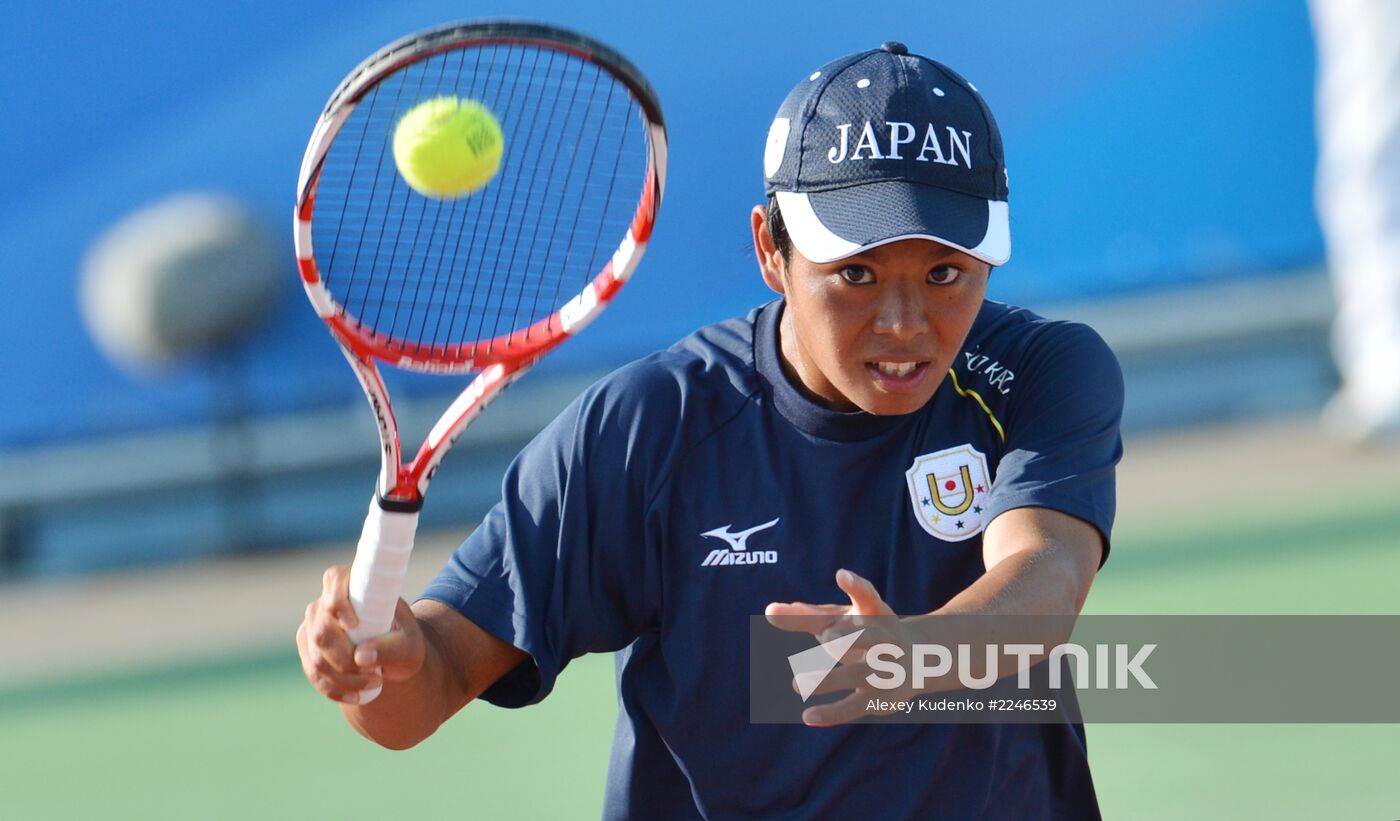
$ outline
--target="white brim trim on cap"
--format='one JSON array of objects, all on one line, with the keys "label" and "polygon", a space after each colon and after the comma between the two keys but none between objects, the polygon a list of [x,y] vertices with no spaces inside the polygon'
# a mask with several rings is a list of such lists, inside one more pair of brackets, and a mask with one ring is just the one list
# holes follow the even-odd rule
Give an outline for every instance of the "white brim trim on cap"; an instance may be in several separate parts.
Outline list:
[{"label": "white brim trim on cap", "polygon": [[775,194],[787,233],[802,256],[813,262],[828,263],[858,253],[862,248],[858,244],[844,239],[831,232],[820,220],[813,209],[807,193],[779,192]]},{"label": "white brim trim on cap", "polygon": [[814,210],[807,193],[786,192],[780,191],[775,194],[785,227],[794,245],[802,256],[815,263],[829,263],[896,241],[919,238],[932,240],[957,249],[993,266],[1005,264],[1010,258],[1009,208],[1007,201],[987,200],[988,216],[987,229],[982,239],[976,246],[967,247],[933,233],[920,232],[896,235],[862,245],[838,236],[823,223]]}]

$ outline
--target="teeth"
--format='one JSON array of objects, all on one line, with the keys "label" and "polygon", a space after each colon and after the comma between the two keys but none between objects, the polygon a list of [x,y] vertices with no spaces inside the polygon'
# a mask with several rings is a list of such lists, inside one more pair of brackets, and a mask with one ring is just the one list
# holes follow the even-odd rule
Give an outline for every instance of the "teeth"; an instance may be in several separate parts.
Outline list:
[{"label": "teeth", "polygon": [[882,372],[889,375],[897,377],[903,377],[912,373],[918,365],[918,363],[910,362],[903,363],[885,362],[876,362],[876,367]]}]

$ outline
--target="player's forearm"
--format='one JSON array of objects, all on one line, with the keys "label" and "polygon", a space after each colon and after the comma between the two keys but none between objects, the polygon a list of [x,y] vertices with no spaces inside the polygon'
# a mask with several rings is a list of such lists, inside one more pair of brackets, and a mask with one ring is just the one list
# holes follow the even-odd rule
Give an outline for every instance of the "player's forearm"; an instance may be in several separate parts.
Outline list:
[{"label": "player's forearm", "polygon": [[971,648],[966,654],[966,669],[930,679],[920,692],[932,694],[964,688],[959,672],[981,679],[987,672],[989,654],[998,656],[1010,645],[1042,648],[1029,654],[1029,663],[1041,661],[1051,648],[1069,641],[1076,616],[1082,607],[1087,590],[1073,571],[1046,550],[1029,550],[1006,556],[977,581],[934,612],[904,620],[911,640],[932,642],[946,647]]},{"label": "player's forearm", "polygon": [[991,568],[980,578],[937,610],[935,614],[1014,616],[1075,616],[1080,612],[1088,593],[1089,581],[1080,577],[1072,563],[1059,556],[1054,548],[1021,551],[1008,556]]},{"label": "player's forearm", "polygon": [[988,525],[983,538],[983,557],[987,572],[936,612],[944,614],[1011,616],[1063,616],[1071,618],[1047,621],[1071,622],[1082,608],[1103,557],[1104,543],[1098,530],[1086,521],[1054,510],[1030,507],[1014,509],[997,517]]},{"label": "player's forearm", "polygon": [[447,701],[456,688],[451,687],[452,667],[448,664],[443,641],[431,626],[424,624],[425,653],[423,665],[413,677],[398,681],[385,681],[382,693],[373,701],[365,705],[340,704],[341,710],[352,727],[364,737],[389,749],[401,750],[413,747],[434,733],[442,723],[462,706]]}]

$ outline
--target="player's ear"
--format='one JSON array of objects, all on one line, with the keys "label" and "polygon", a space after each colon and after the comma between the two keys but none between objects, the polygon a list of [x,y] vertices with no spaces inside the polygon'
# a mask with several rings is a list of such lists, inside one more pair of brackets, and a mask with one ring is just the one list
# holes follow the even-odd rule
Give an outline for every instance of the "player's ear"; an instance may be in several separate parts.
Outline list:
[{"label": "player's ear", "polygon": [[761,205],[756,205],[751,212],[751,225],[755,254],[764,280],[768,287],[779,294],[785,294],[784,261],[775,244],[766,219],[766,209]]}]

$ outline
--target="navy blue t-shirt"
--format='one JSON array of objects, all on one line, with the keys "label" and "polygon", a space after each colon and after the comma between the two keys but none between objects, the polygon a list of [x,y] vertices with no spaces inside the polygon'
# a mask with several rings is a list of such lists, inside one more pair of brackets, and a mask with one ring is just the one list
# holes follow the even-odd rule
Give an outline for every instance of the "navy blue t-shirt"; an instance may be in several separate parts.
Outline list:
[{"label": "navy blue t-shirt", "polygon": [[604,817],[676,818],[866,816],[897,818],[1090,818],[1098,815],[1081,725],[853,725],[831,728],[749,723],[748,623],[772,601],[845,602],[833,575],[844,566],[870,579],[897,614],[936,610],[984,574],[980,533],[997,514],[1027,505],[1055,509],[1089,522],[1108,540],[1115,510],[1114,467],[1121,455],[1122,376],[1112,352],[1090,328],[986,301],[952,370],[924,409],[902,417],[831,411],[811,402],[788,381],[780,367],[777,327],[784,302],[777,300],[740,318],[705,327],[670,348],[623,367],[588,389],[522,451],[503,479],[503,496],[425,592],[531,657],[482,696],[498,706],[524,706],[547,697],[564,665],[582,653],[616,651],[620,709],[606,791]]}]

